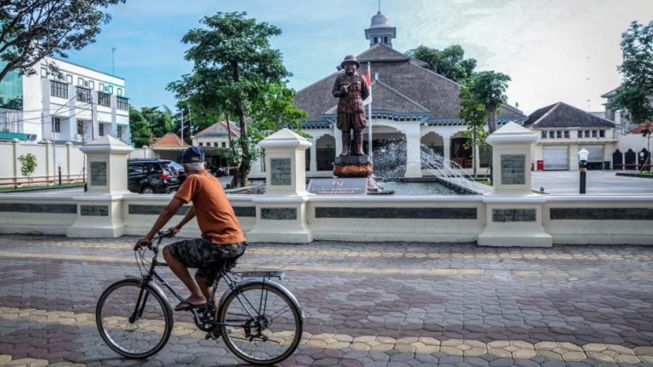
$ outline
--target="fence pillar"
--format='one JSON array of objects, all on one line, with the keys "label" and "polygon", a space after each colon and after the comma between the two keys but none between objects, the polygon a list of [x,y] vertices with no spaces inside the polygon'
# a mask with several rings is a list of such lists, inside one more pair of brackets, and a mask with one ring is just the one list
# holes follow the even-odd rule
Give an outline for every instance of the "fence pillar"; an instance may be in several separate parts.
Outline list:
[{"label": "fence pillar", "polygon": [[[50,153],[52,142],[49,140],[44,140],[45,145],[45,185],[49,187],[50,169],[50,157],[51,153]],[[53,173],[53,177],[55,175],[54,171]]]},{"label": "fence pillar", "polygon": [[71,148],[73,147],[73,143],[69,141],[65,143],[66,149],[66,177],[68,182],[70,182],[71,174]]},{"label": "fence pillar", "polygon": [[538,138],[537,134],[511,121],[496,131],[487,138],[487,142],[492,146],[493,182],[493,194],[483,197],[486,205],[486,226],[479,236],[478,244],[482,246],[509,246],[552,247],[552,237],[544,229],[542,223],[544,199],[541,195],[533,193],[531,187],[531,146]]},{"label": "fence pillar", "polygon": [[79,203],[77,218],[74,224],[67,228],[67,237],[120,237],[124,234],[123,209],[123,194],[128,193],[127,186],[127,156],[134,149],[108,134],[87,144],[80,149],[87,156],[86,161],[87,171],[90,177],[87,181],[88,191],[83,194],[72,198]]},{"label": "fence pillar", "polygon": [[257,242],[308,243],[312,241],[312,234],[307,224],[307,204],[305,157],[305,150],[312,145],[308,140],[287,129],[283,129],[261,141],[258,145],[265,150],[266,178],[266,193],[252,200],[256,205],[256,221],[251,231],[246,234],[248,241]]},{"label": "fence pillar", "polygon": [[13,179],[14,187],[17,187],[17,181],[19,169],[18,166],[18,146],[21,142],[16,138],[12,139],[12,145],[13,167]]}]

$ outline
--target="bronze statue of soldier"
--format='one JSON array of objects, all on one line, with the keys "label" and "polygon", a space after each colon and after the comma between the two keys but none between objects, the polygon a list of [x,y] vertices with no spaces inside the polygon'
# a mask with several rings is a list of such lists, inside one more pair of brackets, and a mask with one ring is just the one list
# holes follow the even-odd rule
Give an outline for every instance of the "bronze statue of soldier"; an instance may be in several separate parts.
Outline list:
[{"label": "bronze statue of soldier", "polygon": [[333,96],[339,99],[337,109],[337,128],[342,131],[342,151],[340,156],[351,156],[351,149],[352,131],[353,133],[354,147],[353,156],[364,156],[363,143],[363,131],[367,124],[363,102],[369,95],[369,87],[366,80],[356,72],[360,64],[354,55],[347,55],[342,62],[341,67],[345,71],[336,78],[332,91]]}]

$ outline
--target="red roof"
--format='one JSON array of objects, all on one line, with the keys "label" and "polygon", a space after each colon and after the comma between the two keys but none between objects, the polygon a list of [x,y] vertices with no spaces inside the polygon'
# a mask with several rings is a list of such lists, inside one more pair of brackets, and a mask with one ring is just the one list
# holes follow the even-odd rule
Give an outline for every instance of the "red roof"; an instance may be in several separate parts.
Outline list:
[{"label": "red roof", "polygon": [[647,130],[650,132],[653,132],[653,121],[649,121],[649,122],[642,123],[638,126],[630,130],[631,133],[636,134],[640,134]]},{"label": "red roof", "polygon": [[189,147],[189,145],[183,142],[179,136],[173,133],[167,133],[162,137],[155,140],[152,145],[152,149],[157,150],[157,149],[161,150],[170,149],[184,149]]}]

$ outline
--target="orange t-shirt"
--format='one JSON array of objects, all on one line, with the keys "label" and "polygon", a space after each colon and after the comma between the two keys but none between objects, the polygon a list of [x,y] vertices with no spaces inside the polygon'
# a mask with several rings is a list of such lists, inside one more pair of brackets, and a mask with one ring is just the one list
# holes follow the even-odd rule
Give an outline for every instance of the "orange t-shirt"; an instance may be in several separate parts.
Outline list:
[{"label": "orange t-shirt", "polygon": [[206,171],[197,173],[189,174],[184,182],[176,192],[175,197],[187,203],[192,201],[196,214],[198,225],[203,237],[208,237],[212,239],[212,243],[218,245],[244,242],[245,238],[233,209],[219,181]]}]

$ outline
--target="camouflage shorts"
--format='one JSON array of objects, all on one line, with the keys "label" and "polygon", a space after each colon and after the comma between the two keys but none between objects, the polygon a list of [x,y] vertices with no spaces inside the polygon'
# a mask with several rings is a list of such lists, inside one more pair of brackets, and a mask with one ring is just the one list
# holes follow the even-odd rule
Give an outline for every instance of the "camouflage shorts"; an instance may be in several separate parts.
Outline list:
[{"label": "camouflage shorts", "polygon": [[198,268],[196,275],[213,281],[220,270],[227,260],[234,260],[243,255],[247,245],[246,243],[219,245],[212,244],[210,240],[202,238],[178,241],[169,245],[172,255],[187,267],[194,268]]}]

